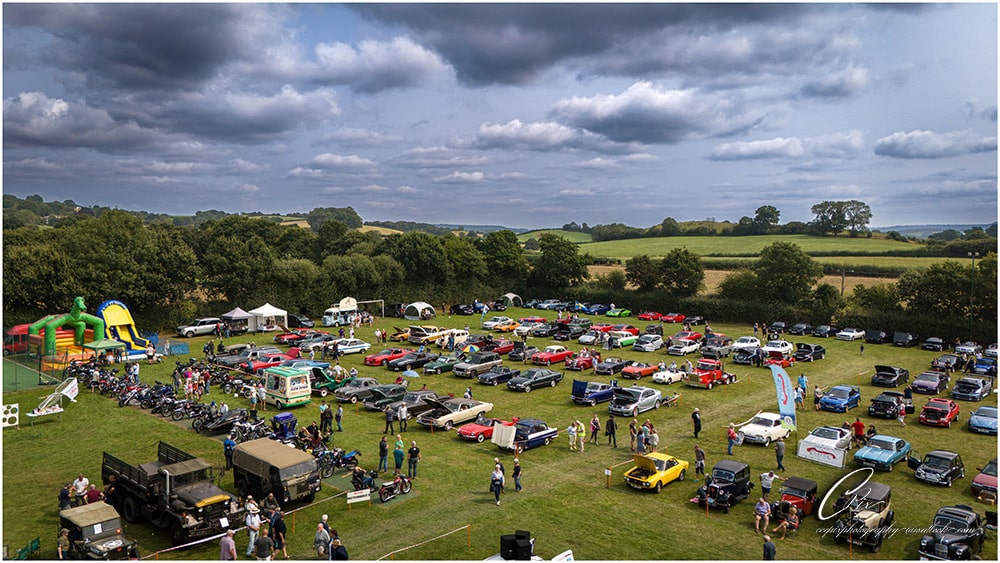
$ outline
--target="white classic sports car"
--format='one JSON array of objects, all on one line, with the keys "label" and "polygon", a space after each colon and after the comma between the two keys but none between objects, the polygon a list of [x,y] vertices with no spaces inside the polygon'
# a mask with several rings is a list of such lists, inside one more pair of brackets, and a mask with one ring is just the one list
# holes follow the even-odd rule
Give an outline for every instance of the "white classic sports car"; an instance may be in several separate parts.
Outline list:
[{"label": "white classic sports car", "polygon": [[823,450],[837,449],[844,450],[850,449],[852,439],[850,430],[840,427],[822,426],[816,428],[800,441],[801,443],[816,447]]},{"label": "white classic sports car", "polygon": [[754,416],[750,423],[742,426],[738,432],[741,443],[757,443],[768,447],[772,441],[777,440],[779,437],[786,438],[790,435],[790,430],[782,425],[782,420],[780,415],[772,413],[761,412]]},{"label": "white classic sports car", "polygon": [[761,349],[765,355],[769,355],[771,351],[775,351],[779,352],[783,355],[793,353],[795,348],[791,342],[784,340],[769,340]]},{"label": "white classic sports car", "polygon": [[669,369],[658,371],[652,375],[652,381],[656,383],[671,384],[676,382],[680,382],[687,379],[687,373],[676,369]]},{"label": "white classic sports car", "polygon": [[742,349],[751,349],[760,347],[760,342],[758,338],[750,336],[743,336],[738,339],[733,343],[732,347],[735,352]]},{"label": "white classic sports car", "polygon": [[836,333],[836,339],[841,340],[846,340],[851,341],[859,339],[863,339],[865,336],[865,331],[860,329],[852,328],[846,328]]}]

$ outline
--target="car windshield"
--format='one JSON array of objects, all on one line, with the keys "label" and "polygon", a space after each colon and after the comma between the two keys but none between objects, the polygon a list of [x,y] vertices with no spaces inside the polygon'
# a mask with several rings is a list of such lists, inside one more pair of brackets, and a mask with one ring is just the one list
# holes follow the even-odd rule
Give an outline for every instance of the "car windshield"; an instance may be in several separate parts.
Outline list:
[{"label": "car windshield", "polygon": [[772,420],[768,418],[760,417],[754,417],[750,424],[763,426],[768,427],[772,426]]},{"label": "car windshield", "polygon": [[721,469],[714,468],[712,472],[712,476],[713,480],[719,480],[723,481],[732,482],[735,480],[735,475],[733,472]]},{"label": "car windshield", "polygon": [[990,461],[981,471],[983,474],[995,477],[997,476],[997,463],[994,461]]},{"label": "car windshield", "polygon": [[924,373],[918,376],[914,381],[926,381],[930,382],[937,383],[938,379],[939,379],[937,375]]},{"label": "car windshield", "polygon": [[893,451],[895,450],[893,441],[878,438],[874,438],[869,440],[867,445],[873,448],[878,449],[889,451]]},{"label": "car windshield", "polygon": [[598,391],[601,389],[602,385],[601,383],[593,382],[588,382],[586,389],[587,392],[593,392]]},{"label": "car windshield", "polygon": [[815,436],[822,438],[836,440],[841,436],[837,430],[830,428],[819,428],[815,430],[811,433]]},{"label": "car windshield", "polygon": [[966,533],[969,527],[967,522],[945,515],[938,515],[934,518],[932,526],[936,532]]},{"label": "car windshield", "polygon": [[650,335],[642,335],[638,340],[639,342],[644,343],[650,342],[654,340],[654,337]]},{"label": "car windshield", "polygon": [[310,459],[310,460],[280,469],[279,474],[282,480],[292,479],[293,478],[302,475],[307,475],[316,470],[317,466],[315,460]]},{"label": "car windshield", "polygon": [[827,394],[836,398],[848,398],[850,394],[850,390],[841,388],[834,388]]},{"label": "car windshield", "polygon": [[950,467],[951,461],[947,458],[935,455],[929,454],[923,459],[923,465],[925,465],[934,468],[945,469]]},{"label": "car windshield", "polygon": [[984,406],[977,409],[973,412],[973,416],[989,418],[998,418],[998,409],[995,407]]}]

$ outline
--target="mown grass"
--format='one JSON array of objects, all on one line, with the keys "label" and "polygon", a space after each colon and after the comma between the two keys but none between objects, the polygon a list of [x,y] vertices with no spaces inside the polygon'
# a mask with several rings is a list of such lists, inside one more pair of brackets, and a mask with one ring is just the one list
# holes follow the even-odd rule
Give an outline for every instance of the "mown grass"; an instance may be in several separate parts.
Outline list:
[{"label": "mown grass", "polygon": [[[866,267],[884,269],[914,269],[927,268],[934,264],[950,260],[956,260],[955,258],[935,257],[874,256],[817,256],[812,258],[821,264],[839,266],[844,268],[849,274],[851,270],[863,271]],[[757,260],[759,257],[729,257],[723,258],[703,257],[702,262],[706,268],[711,268],[719,263],[728,268],[733,262],[742,262],[748,265]]]},{"label": "mown grass", "polygon": [[532,238],[536,239],[541,235],[546,233],[561,236],[574,243],[588,243],[593,239],[589,233],[569,231],[558,229],[541,229],[522,233],[517,236],[519,242],[524,242]]},{"label": "mown grass", "polygon": [[[652,257],[662,257],[675,248],[683,248],[702,256],[724,256],[757,254],[765,247],[775,242],[784,241],[794,243],[807,253],[828,254],[855,252],[875,255],[890,251],[913,250],[919,248],[917,244],[900,242],[882,238],[853,238],[842,236],[821,237],[806,235],[763,235],[759,236],[724,237],[720,236],[664,237],[592,242],[580,245],[580,252],[599,257],[626,258],[639,255],[648,255]],[[846,258],[841,257],[841,261],[854,262],[855,257]]]},{"label": "mown grass", "polygon": [[[312,535],[321,514],[328,513],[354,559],[373,559],[465,526],[472,528],[397,554],[396,559],[482,559],[499,551],[499,535],[525,528],[537,539],[536,552],[545,558],[572,548],[577,559],[759,559],[761,538],[753,533],[752,500],[739,504],[730,514],[706,513],[688,502],[697,486],[690,471],[687,482],[670,484],[660,495],[640,494],[625,487],[621,475],[629,466],[627,421],[622,421],[618,449],[588,446],[583,454],[568,451],[563,430],[576,417],[585,422],[596,412],[603,422],[607,415],[606,404],[593,409],[572,404],[567,397],[572,378],[595,379],[594,375],[568,372],[562,384],[524,394],[473,384],[475,398],[495,402],[494,417],[539,417],[562,430],[557,443],[522,453],[524,492],[514,494],[512,485],[498,508],[486,488],[494,457],[500,457],[509,472],[513,458],[489,444],[461,443],[452,432],[431,432],[412,423],[404,440],[416,440],[424,456],[412,493],[384,504],[354,505],[349,511],[341,498],[326,500],[348,484],[338,475],[331,479],[317,503],[296,513],[288,551],[295,558],[311,558]],[[44,558],[53,558],[57,519],[56,498],[59,486],[82,471],[93,480],[99,479],[101,454],[105,449],[133,463],[154,459],[156,441],[162,439],[210,460],[217,468],[224,464],[219,438],[200,436],[187,428],[97,395],[82,393],[77,404],[68,404],[62,419],[50,417],[30,428],[24,416],[20,430],[7,429],[4,436],[4,542],[16,547],[41,534]],[[692,447],[699,442],[707,453],[709,467],[725,455],[724,426],[747,419],[760,409],[775,409],[774,387],[768,371],[733,365],[728,367],[741,378],[737,384],[708,391],[676,386],[660,388],[666,393],[682,392],[681,406],[643,413],[658,427],[662,447],[693,463]],[[874,420],[880,429],[911,441],[917,450],[954,449],[962,454],[970,473],[953,488],[936,488],[917,482],[904,466],[874,479],[892,485],[898,527],[927,527],[937,507],[961,502],[985,510],[967,490],[976,468],[996,455],[997,439],[968,433],[963,426],[975,404],[962,403],[962,424],[949,430],[919,426],[914,418],[902,429],[892,421]],[[811,384],[861,383],[864,404],[878,391],[867,383],[874,364],[899,365],[919,374],[935,354],[870,344],[862,358],[858,343],[823,341],[831,353],[826,360],[793,368],[791,374],[807,373]],[[384,421],[379,414],[346,407],[345,432],[335,435],[336,446],[362,449],[364,467],[374,467]],[[781,559],[848,559],[848,549],[816,533],[818,521],[810,516],[794,539],[777,542]],[[793,456],[798,436],[793,434],[785,461],[789,474],[815,479],[823,492],[846,472],[802,461]],[[900,533],[875,554],[865,551],[854,557],[891,560],[916,558],[919,535]],[[838,424],[857,415],[869,424],[864,408],[842,415],[816,411],[800,411],[799,437],[820,424]],[[737,447],[735,458],[749,463],[755,474],[774,468],[773,450],[755,446]],[[139,541],[144,553],[168,546],[163,533],[147,524],[127,525],[127,533]],[[440,392],[460,394],[470,382],[447,374],[414,380]],[[161,559],[216,559],[218,547],[214,544],[160,555]],[[48,391],[41,389],[4,395],[4,403],[19,402],[26,412]],[[396,377],[381,368],[364,368],[360,356],[349,356],[343,363],[386,382]],[[690,432],[690,412],[695,405],[701,409],[706,429],[697,443]],[[168,379],[172,363],[141,367],[143,380]],[[478,327],[479,317],[436,318],[437,325]],[[319,416],[316,403],[293,411],[303,424]],[[747,326],[715,325],[714,329],[736,336],[751,333]],[[663,355],[622,351],[623,357],[657,362]],[[984,559],[996,559],[996,535],[992,531]],[[610,488],[606,488],[605,467],[625,463],[614,468]],[[505,314],[516,317],[539,312],[511,308]],[[190,340],[191,350],[200,350],[204,337]],[[379,321],[381,328],[400,324],[396,318]],[[373,330],[364,326],[358,334],[369,341]],[[230,406],[246,406],[246,400],[229,398]],[[233,492],[231,477],[225,476],[221,484]],[[269,340],[269,334],[235,340]],[[238,548],[245,548],[246,536],[237,535]],[[532,339],[543,346],[549,339]]]}]

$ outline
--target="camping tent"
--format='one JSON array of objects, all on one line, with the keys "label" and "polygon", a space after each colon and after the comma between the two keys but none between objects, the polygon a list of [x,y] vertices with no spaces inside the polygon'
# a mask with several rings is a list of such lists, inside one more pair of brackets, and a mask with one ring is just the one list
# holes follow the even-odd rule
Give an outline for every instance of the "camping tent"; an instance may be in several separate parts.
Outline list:
[{"label": "camping tent", "polygon": [[505,305],[509,307],[514,306],[519,307],[523,307],[523,301],[521,297],[513,293],[505,293],[500,299]]},{"label": "camping tent", "polygon": [[429,315],[431,317],[436,315],[436,312],[433,306],[425,302],[415,302],[407,305],[404,309],[404,318],[410,320],[421,320]]},{"label": "camping tent", "polygon": [[248,327],[251,332],[257,332],[262,326],[277,324],[281,326],[287,326],[287,312],[268,303],[248,312],[254,316],[248,320]]}]

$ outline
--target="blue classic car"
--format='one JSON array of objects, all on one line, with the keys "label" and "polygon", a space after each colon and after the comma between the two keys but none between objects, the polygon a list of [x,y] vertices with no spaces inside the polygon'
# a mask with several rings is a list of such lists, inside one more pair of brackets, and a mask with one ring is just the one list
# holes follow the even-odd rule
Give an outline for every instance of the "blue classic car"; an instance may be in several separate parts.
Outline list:
[{"label": "blue classic car", "polygon": [[591,304],[586,307],[585,313],[592,315],[604,315],[611,308],[607,305],[601,304]]},{"label": "blue classic car", "polygon": [[992,390],[992,380],[984,378],[966,377],[959,380],[951,392],[951,397],[958,400],[979,401],[984,399],[989,396]]},{"label": "blue classic car", "polygon": [[998,411],[997,407],[991,406],[982,406],[974,410],[968,422],[968,429],[972,432],[993,435],[997,435]]},{"label": "blue classic car", "polygon": [[594,406],[598,403],[608,401],[612,399],[614,395],[614,388],[617,387],[617,380],[612,380],[608,383],[588,381],[573,380],[571,398],[575,403]]},{"label": "blue classic car", "polygon": [[537,446],[546,445],[558,437],[558,429],[550,427],[543,421],[538,419],[520,419],[512,426],[495,426],[491,441],[499,447],[517,452],[523,451]]},{"label": "blue classic car", "polygon": [[996,376],[997,374],[997,359],[995,358],[985,356],[977,359],[971,372],[977,374]]},{"label": "blue classic car", "polygon": [[479,384],[491,385],[495,386],[501,383],[504,383],[520,375],[521,371],[516,369],[511,368],[504,366],[495,366],[490,370],[479,375],[478,380]]},{"label": "blue classic car", "polygon": [[881,470],[892,471],[894,464],[905,460],[911,451],[910,443],[900,438],[878,434],[869,439],[867,444],[855,453],[854,460],[857,465],[864,467],[870,467]]},{"label": "blue classic car", "polygon": [[830,389],[820,400],[820,409],[835,412],[846,412],[848,410],[859,406],[861,397],[859,388],[855,386],[841,385],[837,385]]}]

